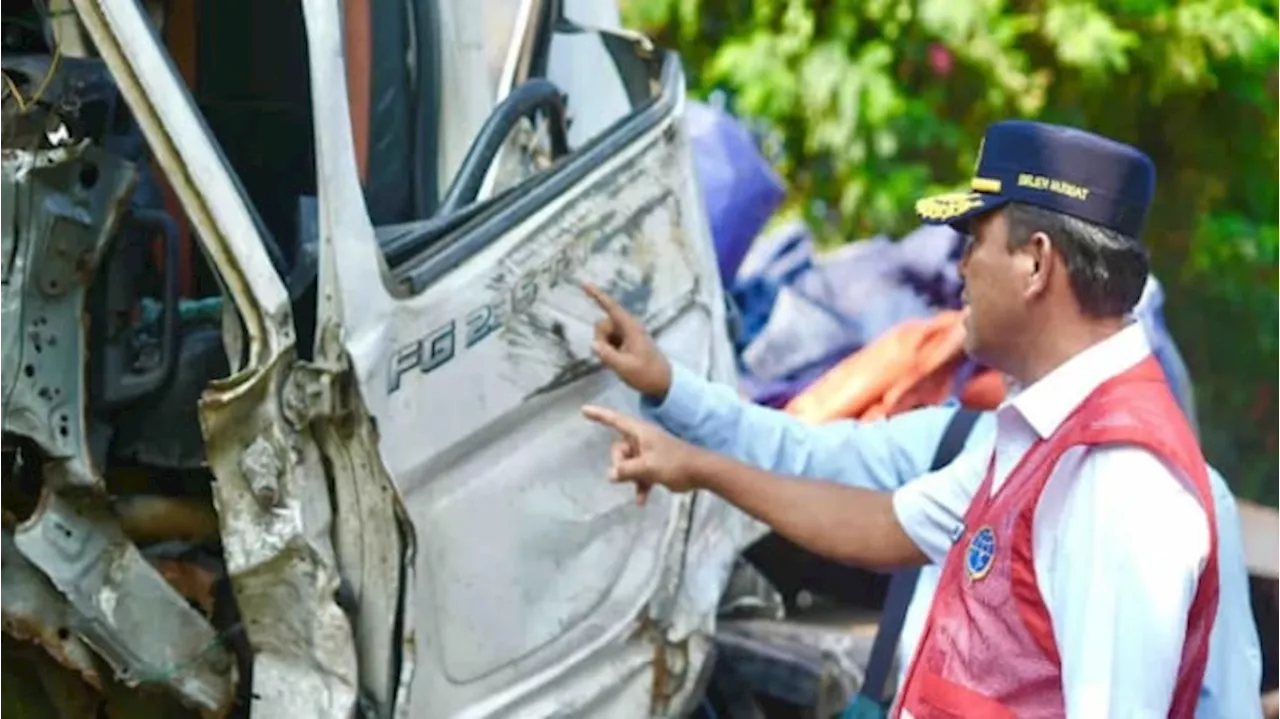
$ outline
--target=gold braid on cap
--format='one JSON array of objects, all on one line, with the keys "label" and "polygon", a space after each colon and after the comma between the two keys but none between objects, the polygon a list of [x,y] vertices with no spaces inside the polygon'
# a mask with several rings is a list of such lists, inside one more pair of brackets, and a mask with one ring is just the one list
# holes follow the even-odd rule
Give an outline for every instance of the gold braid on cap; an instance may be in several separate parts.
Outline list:
[{"label": "gold braid on cap", "polygon": [[976,193],[949,193],[925,198],[916,202],[915,211],[921,218],[940,221],[946,221],[970,211],[982,205],[982,197]]}]

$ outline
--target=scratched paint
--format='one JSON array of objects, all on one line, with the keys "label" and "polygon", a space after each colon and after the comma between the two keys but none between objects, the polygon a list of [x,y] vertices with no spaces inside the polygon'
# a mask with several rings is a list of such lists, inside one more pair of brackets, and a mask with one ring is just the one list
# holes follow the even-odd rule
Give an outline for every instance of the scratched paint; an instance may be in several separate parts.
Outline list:
[{"label": "scratched paint", "polygon": [[[583,280],[596,283],[638,317],[654,323],[688,306],[678,301],[697,282],[682,231],[686,215],[678,195],[657,175],[658,162],[651,158],[601,182],[535,235],[540,240],[505,257],[504,265],[513,268],[530,268],[519,274],[510,270],[496,274],[489,282],[495,292],[502,293],[515,275],[517,287],[529,276],[544,277],[532,302],[511,305],[513,313],[503,324],[504,364],[517,386],[534,385],[526,397],[553,390],[595,369],[585,342],[574,343],[568,328],[591,328],[596,311],[579,289]],[[543,261],[548,246],[558,251]],[[591,208],[610,208],[592,214]]]},{"label": "scratched paint", "polygon": [[426,383],[467,373],[459,366],[481,362],[496,370],[477,390],[482,404],[516,402],[559,387],[594,370],[596,366],[589,353],[591,329],[599,311],[579,289],[584,279],[599,285],[656,328],[686,310],[698,286],[697,264],[685,238],[690,215],[669,166],[683,142],[654,138],[650,151],[606,174],[566,202],[537,226],[518,230],[521,240],[490,261],[478,282],[460,279],[475,271],[467,265],[419,297],[423,310],[396,323],[407,330],[386,359],[385,392],[392,397],[391,407],[412,405]]}]

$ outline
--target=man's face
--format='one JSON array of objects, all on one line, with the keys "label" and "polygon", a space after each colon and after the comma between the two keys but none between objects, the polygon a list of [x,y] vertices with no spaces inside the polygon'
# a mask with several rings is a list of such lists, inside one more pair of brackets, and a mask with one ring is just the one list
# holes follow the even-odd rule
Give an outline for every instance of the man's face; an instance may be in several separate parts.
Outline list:
[{"label": "man's face", "polygon": [[965,346],[967,352],[978,361],[998,369],[1008,370],[1006,359],[1015,348],[1025,327],[1026,299],[1024,292],[1025,259],[1019,252],[1009,252],[1008,224],[1003,209],[973,220],[970,227],[971,233],[959,268],[964,283],[963,299],[967,310],[965,320],[966,333]]}]

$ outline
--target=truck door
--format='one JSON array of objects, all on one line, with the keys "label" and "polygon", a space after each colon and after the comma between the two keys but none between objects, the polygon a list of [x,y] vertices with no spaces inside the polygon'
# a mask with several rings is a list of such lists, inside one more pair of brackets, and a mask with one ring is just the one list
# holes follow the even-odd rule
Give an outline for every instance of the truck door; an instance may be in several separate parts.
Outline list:
[{"label": "truck door", "polygon": [[[351,363],[361,400],[376,423],[380,461],[402,495],[416,544],[415,582],[407,608],[413,635],[412,716],[644,716],[675,711],[692,695],[708,643],[689,639],[712,624],[715,598],[689,601],[687,547],[701,528],[740,520],[711,499],[663,494],[639,509],[628,490],[606,481],[609,435],[581,419],[578,410],[587,401],[635,411],[636,396],[598,366],[588,349],[593,323],[600,315],[579,288],[583,280],[599,284],[646,322],[669,355],[708,377],[733,378],[716,265],[681,118],[686,85],[679,59],[625,33],[589,30],[561,16],[558,3],[504,3],[519,7],[504,83],[460,162],[440,163],[439,201],[433,214],[408,222],[376,225],[365,208],[347,102],[341,19],[336,3],[305,0],[318,159],[320,260],[316,355],[327,340]],[[514,132],[530,116],[543,153],[516,151],[512,170],[501,169]],[[704,555],[721,583],[737,550],[734,541]],[[557,43],[591,47],[601,62],[567,63]],[[462,70],[443,66],[439,107],[449,112],[448,87]],[[565,102],[571,117],[593,118],[592,131],[565,132]],[[450,44],[457,36],[439,25],[417,42]],[[564,95],[564,86],[589,87],[592,81],[613,91]],[[549,67],[572,68],[578,77],[557,76]],[[451,123],[437,116],[438,141]]]}]

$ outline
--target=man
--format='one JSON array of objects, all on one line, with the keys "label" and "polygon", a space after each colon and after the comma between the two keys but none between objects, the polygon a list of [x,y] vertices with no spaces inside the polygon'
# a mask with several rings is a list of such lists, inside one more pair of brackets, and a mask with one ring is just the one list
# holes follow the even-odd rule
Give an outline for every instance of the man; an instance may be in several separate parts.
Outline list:
[{"label": "man", "polygon": [[[1154,187],[1154,169],[1145,155],[1130,147],[1078,130],[1028,122],[1003,122],[988,128],[971,193],[924,199],[916,208],[925,221],[949,223],[973,237],[962,261],[967,309],[967,349],[975,358],[1011,376],[1024,389],[997,411],[994,449],[971,453],[891,494],[773,474],[682,442],[653,425],[597,407],[583,408],[587,417],[617,429],[610,477],[637,484],[642,499],[656,483],[675,491],[712,490],[794,542],[826,557],[866,566],[944,563],[936,595],[896,708],[901,716],[1192,716],[1204,673],[1209,635],[1218,602],[1217,533],[1209,484],[1195,438],[1164,383],[1141,328],[1127,324],[1147,277],[1147,251],[1137,242]],[[606,329],[595,349],[607,363],[625,351],[627,338]],[[660,386],[641,389],[652,399]]]},{"label": "man", "polygon": [[[600,328],[601,337],[618,336],[619,352],[605,352],[602,357],[626,384],[648,396],[663,399],[643,404],[644,413],[681,439],[772,472],[832,481],[869,490],[892,491],[926,473],[946,427],[955,412],[955,407],[928,407],[872,423],[844,421],[821,426],[806,425],[787,413],[743,401],[731,386],[711,384],[681,366],[671,364],[651,340],[642,324],[597,289],[587,288],[609,315]],[[1198,719],[1247,719],[1260,716],[1261,652],[1249,598],[1248,576],[1235,500],[1223,477],[1209,467],[1219,533],[1218,562],[1221,596],[1211,635],[1208,663],[1196,710]],[[922,569],[898,640],[899,686],[916,647],[941,569],[932,563]],[[994,440],[995,413],[982,413],[965,443],[965,450],[989,454]],[[1137,315],[1146,330],[1156,316],[1138,309]],[[1176,348],[1169,345],[1166,352],[1176,358]]]}]

